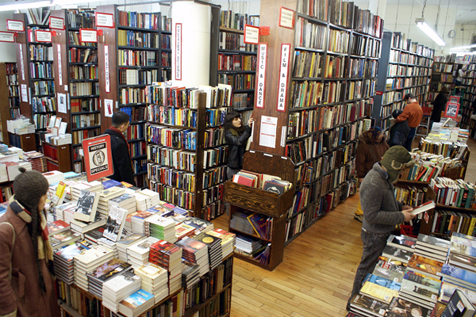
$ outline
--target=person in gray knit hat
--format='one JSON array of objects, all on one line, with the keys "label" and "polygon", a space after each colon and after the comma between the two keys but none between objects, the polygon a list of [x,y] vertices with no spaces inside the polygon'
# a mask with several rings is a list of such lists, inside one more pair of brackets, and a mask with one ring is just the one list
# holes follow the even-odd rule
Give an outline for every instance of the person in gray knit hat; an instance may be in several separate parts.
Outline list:
[{"label": "person in gray knit hat", "polygon": [[416,216],[410,213],[413,209],[409,206],[403,205],[395,199],[393,183],[396,181],[401,170],[407,167],[411,167],[414,163],[408,151],[402,146],[397,145],[390,148],[384,155],[381,161],[374,164],[373,168],[369,171],[362,182],[360,190],[360,198],[364,217],[361,232],[361,237],[363,244],[363,252],[361,260],[355,276],[352,293],[347,305],[347,310],[350,310],[350,303],[354,296],[358,294],[362,286],[362,283],[367,274],[372,272],[386,244],[387,239],[396,225],[409,221]]}]

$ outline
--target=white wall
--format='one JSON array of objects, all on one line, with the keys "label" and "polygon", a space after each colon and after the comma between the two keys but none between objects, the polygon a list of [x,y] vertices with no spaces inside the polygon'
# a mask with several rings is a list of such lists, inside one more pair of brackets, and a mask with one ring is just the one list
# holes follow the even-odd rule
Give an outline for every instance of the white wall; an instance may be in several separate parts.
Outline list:
[{"label": "white wall", "polygon": [[453,46],[460,46],[472,44],[471,42],[474,35],[475,37],[476,35],[476,25],[471,25],[467,24],[465,25],[457,24],[455,27],[456,34],[453,40]]},{"label": "white wall", "polygon": [[[14,43],[10,43],[0,42],[0,62],[16,62],[16,47]],[[13,11],[7,12],[9,11],[5,12],[0,12],[0,30],[2,31],[6,31],[6,21],[7,19],[11,19],[13,14]]]},{"label": "white wall", "polygon": [[[443,50],[430,38],[416,26],[415,20],[422,17],[422,6],[418,3],[415,5],[399,5],[387,5],[386,10],[384,26],[387,29],[394,31],[405,33],[413,42],[417,42],[431,48],[435,49],[436,55],[448,54],[447,53],[452,45],[453,40],[448,38],[448,33],[451,29],[455,29],[455,23],[457,10],[455,8],[451,8],[448,10],[442,6],[440,10],[437,27],[437,32],[443,39],[446,43],[446,45]],[[434,6],[428,6],[425,8],[424,17],[426,22],[434,29],[438,10],[438,6]]]}]

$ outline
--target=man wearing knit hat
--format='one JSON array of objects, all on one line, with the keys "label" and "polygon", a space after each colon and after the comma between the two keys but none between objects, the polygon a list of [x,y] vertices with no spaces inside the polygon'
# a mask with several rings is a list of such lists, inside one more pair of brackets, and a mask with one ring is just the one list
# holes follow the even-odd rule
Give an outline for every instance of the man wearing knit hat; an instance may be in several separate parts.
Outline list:
[{"label": "man wearing knit hat", "polygon": [[367,174],[362,182],[360,189],[360,199],[364,215],[361,233],[361,237],[363,244],[363,252],[361,260],[355,276],[353,288],[347,307],[349,311],[351,299],[359,292],[362,286],[362,282],[368,273],[372,272],[382,252],[386,245],[386,241],[396,225],[406,222],[416,217],[411,213],[412,209],[410,206],[404,206],[394,198],[394,188],[392,183],[396,181],[400,172],[403,168],[412,166],[414,163],[408,151],[402,146],[396,145],[387,150],[380,162],[375,163],[373,167]]}]

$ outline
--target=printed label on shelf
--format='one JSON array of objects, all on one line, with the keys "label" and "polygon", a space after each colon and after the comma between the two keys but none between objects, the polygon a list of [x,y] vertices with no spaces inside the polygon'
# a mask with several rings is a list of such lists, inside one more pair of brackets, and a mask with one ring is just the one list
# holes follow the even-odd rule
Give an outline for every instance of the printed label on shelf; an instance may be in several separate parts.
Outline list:
[{"label": "printed label on shelf", "polygon": [[109,56],[108,45],[104,45],[105,65],[105,90],[108,94],[110,91],[110,82],[109,63]]},{"label": "printed label on shelf", "polygon": [[245,25],[244,32],[244,43],[249,44],[259,44],[259,27],[249,25]]},{"label": "printed label on shelf", "polygon": [[289,61],[291,46],[292,45],[284,42],[281,46],[280,70],[279,84],[278,87],[277,108],[277,111],[286,112],[287,87],[289,68]]},{"label": "printed label on shelf", "polygon": [[64,19],[62,18],[54,17],[50,16],[49,24],[49,28],[51,29],[55,29],[64,30]]},{"label": "printed label on shelf", "polygon": [[24,32],[25,30],[23,21],[19,20],[14,20],[8,19],[6,20],[7,26],[7,30],[10,31],[15,31]]},{"label": "printed label on shelf", "polygon": [[14,43],[15,41],[14,37],[14,33],[12,32],[0,32],[0,42],[7,42]]},{"label": "printed label on shelf", "polygon": [[114,16],[113,14],[103,13],[96,12],[96,27],[104,27],[113,28],[115,27],[114,22]]},{"label": "printed label on shelf", "polygon": [[82,42],[93,43],[97,43],[97,30],[89,29],[80,29],[80,41]]},{"label": "printed label on shelf", "polygon": [[257,108],[264,108],[265,98],[265,85],[266,81],[267,59],[267,53],[268,55],[267,48],[268,48],[267,43],[259,44],[258,51],[258,60],[256,76],[256,84],[255,103]]},{"label": "printed label on shelf", "polygon": [[174,54],[175,54],[174,58],[175,66],[175,80],[182,80],[182,23],[176,23],[175,28],[175,49]]},{"label": "printed label on shelf", "polygon": [[283,7],[281,7],[280,10],[279,22],[279,26],[285,28],[293,29],[294,25],[294,11],[290,9]]},{"label": "printed label on shelf", "polygon": [[59,85],[61,86],[63,85],[62,68],[61,50],[61,44],[57,44],[58,56],[58,77]]},{"label": "printed label on shelf", "polygon": [[51,43],[52,41],[52,36],[50,31],[47,31],[35,30],[35,34],[36,42],[46,42]]}]

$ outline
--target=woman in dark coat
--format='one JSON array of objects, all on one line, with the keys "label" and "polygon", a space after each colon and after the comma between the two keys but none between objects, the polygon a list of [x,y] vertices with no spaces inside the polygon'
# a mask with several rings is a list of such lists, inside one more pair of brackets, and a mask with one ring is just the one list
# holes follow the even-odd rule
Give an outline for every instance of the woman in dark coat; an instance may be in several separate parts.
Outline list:
[{"label": "woman in dark coat", "polygon": [[433,102],[433,108],[430,119],[430,132],[434,121],[435,122],[440,122],[441,118],[441,112],[445,110],[445,107],[448,99],[447,98],[448,89],[444,86],[443,86],[440,91],[439,93]]},{"label": "woman in dark coat", "polygon": [[60,316],[52,273],[53,259],[53,252],[48,237],[48,232],[44,210],[49,183],[39,171],[27,171],[20,167],[21,174],[16,177],[13,184],[15,195],[6,212],[0,219],[0,317],[53,317]]},{"label": "woman in dark coat", "polygon": [[246,150],[246,146],[248,139],[251,135],[251,124],[254,122],[251,116],[248,121],[248,126],[242,124],[241,116],[239,113],[232,111],[227,114],[225,118],[224,128],[225,130],[225,138],[226,142],[229,147],[228,163],[227,174],[227,178],[230,179],[243,168],[243,155]]}]

